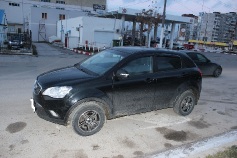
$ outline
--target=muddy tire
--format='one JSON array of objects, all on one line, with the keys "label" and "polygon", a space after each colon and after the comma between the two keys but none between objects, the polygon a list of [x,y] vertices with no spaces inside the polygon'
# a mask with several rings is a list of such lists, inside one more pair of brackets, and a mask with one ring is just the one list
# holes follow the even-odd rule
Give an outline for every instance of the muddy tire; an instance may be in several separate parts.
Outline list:
[{"label": "muddy tire", "polygon": [[105,113],[102,107],[96,102],[92,101],[93,102],[85,102],[77,106],[73,111],[70,116],[71,116],[71,124],[73,128],[76,133],[82,136],[89,136],[94,134],[100,131],[105,121]]},{"label": "muddy tire", "polygon": [[196,99],[195,95],[194,95],[192,90],[188,90],[186,91],[185,91],[180,95],[175,104],[173,108],[176,113],[182,116],[185,116],[190,114],[194,108],[197,99]]}]

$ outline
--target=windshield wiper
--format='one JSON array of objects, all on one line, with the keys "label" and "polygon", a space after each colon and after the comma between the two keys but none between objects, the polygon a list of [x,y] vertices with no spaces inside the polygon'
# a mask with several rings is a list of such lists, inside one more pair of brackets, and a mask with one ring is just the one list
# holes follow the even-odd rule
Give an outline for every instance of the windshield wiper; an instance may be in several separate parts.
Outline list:
[{"label": "windshield wiper", "polygon": [[76,66],[76,68],[85,73],[90,74],[96,76],[98,76],[98,74],[91,71],[78,64],[74,65]]}]

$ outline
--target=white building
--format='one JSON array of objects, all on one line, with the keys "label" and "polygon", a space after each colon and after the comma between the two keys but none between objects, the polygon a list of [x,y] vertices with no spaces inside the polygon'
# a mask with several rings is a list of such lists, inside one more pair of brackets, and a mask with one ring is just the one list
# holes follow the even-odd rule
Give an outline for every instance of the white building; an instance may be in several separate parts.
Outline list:
[{"label": "white building", "polygon": [[6,42],[7,38],[7,24],[5,12],[4,10],[0,10],[0,48],[3,44],[5,40]]},{"label": "white building", "polygon": [[97,47],[101,48],[102,47],[109,47],[113,46],[113,40],[119,40],[121,36],[121,32],[118,30],[121,30],[122,25],[122,21],[118,19],[103,18],[95,17],[83,16],[85,17],[80,17],[63,20],[58,21],[57,24],[57,37],[61,38],[61,42],[62,41],[67,44],[65,46],[69,48],[75,48],[80,46],[84,46],[86,44]]},{"label": "white building", "polygon": [[[61,19],[76,17],[87,14],[93,14],[102,13],[106,11],[106,0],[99,0],[101,1],[93,0],[0,0],[0,9],[4,9],[7,17],[8,25],[8,33],[21,33],[31,29],[33,36],[32,41],[41,41],[45,38],[38,38],[38,34],[44,37],[46,34],[46,40],[50,36],[52,29],[51,25],[56,26],[57,21]],[[44,32],[46,28],[46,33]],[[77,14],[76,16],[76,12],[78,12]]]}]

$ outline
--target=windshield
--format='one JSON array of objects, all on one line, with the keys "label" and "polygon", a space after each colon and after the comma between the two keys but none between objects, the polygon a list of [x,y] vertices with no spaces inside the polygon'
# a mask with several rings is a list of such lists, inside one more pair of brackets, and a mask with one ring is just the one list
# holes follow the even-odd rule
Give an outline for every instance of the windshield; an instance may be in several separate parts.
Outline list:
[{"label": "windshield", "polygon": [[86,72],[86,70],[98,75],[101,75],[108,71],[110,69],[120,61],[124,58],[124,54],[121,54],[118,52],[110,50],[105,50],[91,57],[84,61],[80,64],[80,69],[85,70]]}]

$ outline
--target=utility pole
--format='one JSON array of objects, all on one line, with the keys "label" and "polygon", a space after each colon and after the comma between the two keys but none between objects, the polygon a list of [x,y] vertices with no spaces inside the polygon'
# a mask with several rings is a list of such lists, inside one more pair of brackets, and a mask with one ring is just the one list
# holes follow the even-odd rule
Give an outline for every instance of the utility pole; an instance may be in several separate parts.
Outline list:
[{"label": "utility pole", "polygon": [[163,12],[162,25],[161,33],[160,40],[159,48],[162,48],[163,39],[164,33],[164,27],[166,12],[166,6],[167,0],[164,0],[164,7]]}]

